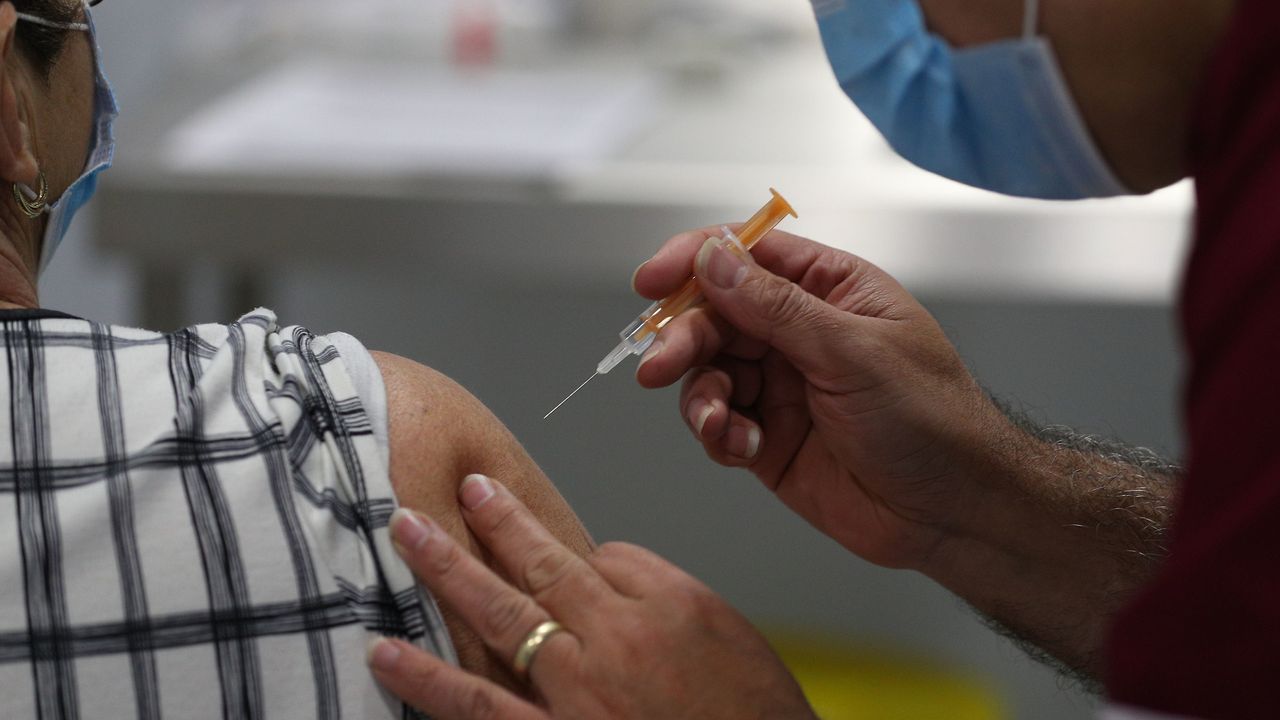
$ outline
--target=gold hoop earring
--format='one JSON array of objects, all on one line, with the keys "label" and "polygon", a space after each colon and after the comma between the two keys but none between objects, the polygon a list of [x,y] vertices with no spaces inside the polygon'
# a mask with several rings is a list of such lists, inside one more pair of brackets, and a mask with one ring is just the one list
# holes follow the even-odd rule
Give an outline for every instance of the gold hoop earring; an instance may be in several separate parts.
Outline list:
[{"label": "gold hoop earring", "polygon": [[23,213],[29,218],[34,219],[40,216],[47,206],[48,192],[48,185],[45,173],[41,170],[38,175],[38,183],[39,187],[35,198],[30,200],[22,190],[20,184],[16,183],[12,186],[14,197]]}]

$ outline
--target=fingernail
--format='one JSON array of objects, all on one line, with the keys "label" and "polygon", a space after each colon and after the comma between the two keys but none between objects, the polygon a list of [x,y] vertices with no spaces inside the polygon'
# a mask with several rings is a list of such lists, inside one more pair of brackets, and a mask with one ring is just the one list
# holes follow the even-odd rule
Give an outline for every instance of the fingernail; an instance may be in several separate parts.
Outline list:
[{"label": "fingernail", "polygon": [[399,508],[393,514],[391,521],[391,532],[393,540],[396,544],[408,551],[417,550],[429,540],[432,530],[427,521],[420,515],[405,508]]},{"label": "fingernail", "polygon": [[732,455],[745,460],[753,460],[759,451],[761,441],[761,431],[755,427],[744,427],[736,426],[729,429],[726,448]]},{"label": "fingernail", "polygon": [[659,355],[663,349],[664,345],[661,341],[655,340],[647,351],[642,356],[637,366],[637,371],[648,362]]},{"label": "fingernail", "polygon": [[735,287],[745,279],[748,269],[744,260],[728,249],[726,241],[716,238],[710,238],[705,242],[696,259],[697,274],[706,278],[715,286],[727,289]]},{"label": "fingernail", "polygon": [[707,421],[714,411],[714,405],[705,401],[700,399],[691,402],[688,418],[691,424],[695,429],[697,435],[701,437],[703,429]]},{"label": "fingernail", "polygon": [[637,292],[636,287],[636,279],[640,271],[647,265],[649,261],[644,261],[646,262],[640,264],[635,270],[632,275],[630,285],[633,292]]},{"label": "fingernail", "polygon": [[373,668],[386,672],[394,669],[401,654],[401,650],[393,643],[385,638],[377,637],[370,640],[367,647],[367,662]]},{"label": "fingernail", "polygon": [[464,507],[470,510],[476,510],[492,498],[495,492],[492,483],[487,477],[477,474],[473,474],[466,477],[459,491],[459,497]]},{"label": "fingernail", "polygon": [[754,459],[758,453],[761,441],[761,431],[755,427],[751,427],[748,431],[748,445],[746,459]]}]

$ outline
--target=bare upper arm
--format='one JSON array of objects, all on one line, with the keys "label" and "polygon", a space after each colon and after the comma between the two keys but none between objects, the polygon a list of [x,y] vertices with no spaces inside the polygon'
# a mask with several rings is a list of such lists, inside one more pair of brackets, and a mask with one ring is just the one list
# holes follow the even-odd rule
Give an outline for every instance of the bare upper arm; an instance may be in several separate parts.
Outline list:
[{"label": "bare upper arm", "polygon": [[[571,549],[585,555],[594,545],[572,510],[510,432],[482,403],[451,379],[419,363],[387,353],[372,352],[382,374],[387,394],[391,479],[399,504],[425,513],[480,557],[485,556],[466,528],[456,501],[457,489],[466,475],[477,472],[499,480],[523,501],[547,528]],[[506,662],[489,657],[474,634],[462,625],[448,608],[442,608],[464,668],[507,681]]]}]

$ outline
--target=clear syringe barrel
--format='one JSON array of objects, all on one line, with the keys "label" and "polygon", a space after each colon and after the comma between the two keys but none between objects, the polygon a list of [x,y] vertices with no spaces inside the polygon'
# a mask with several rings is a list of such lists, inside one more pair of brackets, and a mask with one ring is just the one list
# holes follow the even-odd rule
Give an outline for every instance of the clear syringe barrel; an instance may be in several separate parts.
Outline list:
[{"label": "clear syringe barrel", "polygon": [[[606,374],[629,355],[640,355],[648,349],[661,329],[673,319],[703,300],[696,276],[691,276],[687,282],[676,292],[652,304],[620,332],[621,343],[597,365],[597,373]],[[731,241],[730,247],[742,253],[749,252],[755,244],[772,230],[787,216],[798,217],[791,205],[775,190],[770,188],[772,199],[734,233],[726,227],[721,228],[725,238]]]}]

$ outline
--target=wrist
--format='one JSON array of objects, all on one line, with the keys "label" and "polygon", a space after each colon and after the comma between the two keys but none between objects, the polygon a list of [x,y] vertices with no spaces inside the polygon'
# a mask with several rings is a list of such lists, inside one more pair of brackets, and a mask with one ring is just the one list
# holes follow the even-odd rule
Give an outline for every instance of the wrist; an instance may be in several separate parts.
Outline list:
[{"label": "wrist", "polygon": [[947,482],[956,490],[938,526],[941,531],[938,546],[917,570],[948,587],[953,587],[957,578],[972,578],[975,569],[986,567],[994,560],[1016,564],[1016,556],[1036,535],[1027,533],[1044,517],[1037,517],[1026,489],[1029,482],[1024,476],[1030,468],[1030,458],[1035,456],[1034,441],[1012,423],[984,396],[985,408],[968,416],[973,419],[952,442],[954,448],[951,474]]},{"label": "wrist", "polygon": [[944,462],[936,466],[942,476],[928,481],[930,485],[946,490],[936,494],[930,505],[932,512],[922,519],[937,536],[936,548],[915,569],[935,579],[949,574],[949,566],[967,554],[960,549],[1019,547],[1028,541],[1021,532],[1034,515],[1025,490],[1030,481],[1023,476],[1033,464],[1027,459],[1036,455],[1035,440],[1014,424],[974,381],[970,392],[952,396],[952,406],[931,415],[943,423],[929,431],[943,451]]},{"label": "wrist", "polygon": [[1081,544],[1110,547],[1102,537],[1092,544],[1086,529],[1089,519],[1082,514],[1081,494],[1088,492],[1089,476],[1096,474],[1093,459],[1034,437],[1011,421],[995,404],[987,401],[989,411],[971,425],[972,434],[960,443],[965,450],[958,452],[952,482],[961,489],[943,525],[942,541],[921,572],[936,579],[971,576],[976,569],[987,568],[983,574],[993,574],[1002,568],[1009,575],[1043,574],[1057,569],[1070,574],[1098,561],[1092,553],[1081,553]]},{"label": "wrist", "polygon": [[976,440],[962,481],[973,501],[965,503],[921,571],[964,599],[1016,638],[1035,645],[1057,659],[1079,677],[1097,676],[1101,667],[1101,652],[1111,617],[1148,578],[1161,559],[1161,531],[1167,520],[1167,501],[1173,486],[1170,477],[1135,459],[1147,457],[1136,450],[1129,459],[1118,459],[1096,440],[1083,437],[1045,440],[1030,433],[1001,413],[1001,421],[990,428],[987,441]]}]

